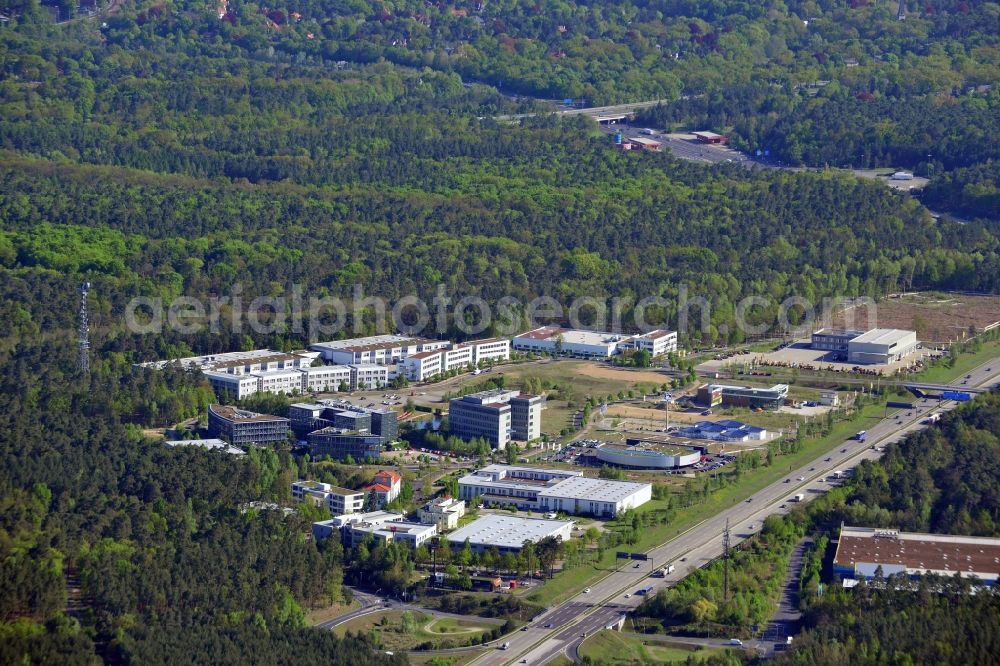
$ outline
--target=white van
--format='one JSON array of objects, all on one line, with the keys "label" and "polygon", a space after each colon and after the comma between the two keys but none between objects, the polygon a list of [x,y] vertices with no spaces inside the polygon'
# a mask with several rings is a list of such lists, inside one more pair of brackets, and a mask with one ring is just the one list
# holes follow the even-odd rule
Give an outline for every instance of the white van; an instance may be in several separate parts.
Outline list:
[{"label": "white van", "polygon": [[729,645],[742,647],[743,645],[742,641],[739,639],[735,638],[731,638],[729,642]]}]

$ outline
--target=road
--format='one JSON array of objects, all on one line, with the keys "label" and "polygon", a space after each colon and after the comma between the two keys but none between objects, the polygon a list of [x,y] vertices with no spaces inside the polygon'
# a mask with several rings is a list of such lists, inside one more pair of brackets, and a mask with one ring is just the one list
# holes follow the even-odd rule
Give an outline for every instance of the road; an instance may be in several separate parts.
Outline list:
[{"label": "road", "polygon": [[[635,567],[630,563],[592,584],[590,589],[549,610],[527,628],[500,641],[510,643],[507,650],[492,650],[470,663],[480,666],[491,666],[512,663],[543,664],[561,654],[569,654],[588,635],[603,628],[638,606],[643,598],[634,592],[644,585],[654,585],[653,593],[671,585],[718,557],[722,551],[721,535],[728,521],[732,532],[732,544],[738,543],[759,530],[765,517],[790,511],[795,495],[801,493],[809,501],[827,491],[835,481],[826,480],[832,471],[853,469],[861,461],[880,457],[882,445],[900,440],[908,434],[925,427],[921,422],[932,413],[950,410],[957,404],[923,398],[912,410],[892,415],[867,428],[867,441],[863,443],[853,440],[797,469],[790,469],[786,477],[759,492],[746,501],[733,505],[649,552],[654,568],[673,562],[677,570],[665,579],[649,578],[649,566]],[[971,371],[968,386],[987,386],[1000,374],[1000,357]]]},{"label": "road", "polygon": [[674,100],[659,99],[648,101],[622,104],[602,107],[578,108],[565,108],[550,112],[507,115],[496,116],[495,119],[499,121],[509,121],[533,117],[537,115],[551,115],[569,116],[584,115],[599,118],[619,116],[623,117],[641,109],[654,107],[660,104],[667,104]]}]

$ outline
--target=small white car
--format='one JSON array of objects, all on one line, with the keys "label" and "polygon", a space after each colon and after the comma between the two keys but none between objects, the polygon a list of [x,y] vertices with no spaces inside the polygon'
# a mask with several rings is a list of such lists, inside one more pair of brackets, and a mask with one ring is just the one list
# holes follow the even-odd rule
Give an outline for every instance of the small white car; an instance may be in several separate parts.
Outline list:
[{"label": "small white car", "polygon": [[585,589],[584,592],[585,593],[589,594],[591,591],[591,587],[590,589],[589,587]]}]

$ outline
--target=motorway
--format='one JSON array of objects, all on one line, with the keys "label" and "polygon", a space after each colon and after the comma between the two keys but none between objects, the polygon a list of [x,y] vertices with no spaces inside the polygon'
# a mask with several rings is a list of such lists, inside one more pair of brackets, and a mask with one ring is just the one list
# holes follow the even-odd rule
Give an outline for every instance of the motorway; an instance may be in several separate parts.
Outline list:
[{"label": "motorway", "polygon": [[[728,521],[731,531],[731,543],[735,545],[759,530],[764,519],[769,515],[786,513],[793,505],[792,496],[801,493],[807,502],[830,489],[832,483],[826,479],[832,471],[852,469],[861,461],[879,457],[883,446],[924,427],[922,423],[931,413],[948,411],[958,404],[923,398],[912,410],[896,412],[867,429],[867,441],[863,444],[853,439],[797,469],[790,469],[785,477],[745,501],[725,509],[648,553],[652,561],[637,568],[630,562],[591,585],[590,592],[584,592],[542,614],[528,628],[502,639],[498,644],[509,643],[508,650],[494,649],[470,663],[480,666],[491,666],[512,663],[543,664],[559,655],[572,652],[585,637],[607,626],[638,606],[643,598],[633,592],[646,585],[653,585],[653,593],[670,586],[721,555],[723,531]],[[1000,373],[1000,356],[972,371],[966,381],[968,386],[978,387],[990,385]],[[648,577],[652,568],[660,568],[669,563],[675,564],[676,571],[665,579]],[[752,640],[746,648],[758,648]]]}]

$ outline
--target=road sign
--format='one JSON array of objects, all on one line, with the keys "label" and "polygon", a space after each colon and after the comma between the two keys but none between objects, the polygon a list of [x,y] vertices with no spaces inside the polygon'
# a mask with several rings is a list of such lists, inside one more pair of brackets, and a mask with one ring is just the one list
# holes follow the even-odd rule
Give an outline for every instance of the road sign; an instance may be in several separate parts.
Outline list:
[{"label": "road sign", "polygon": [[631,560],[640,560],[645,561],[649,559],[648,555],[644,553],[631,553]]},{"label": "road sign", "polygon": [[616,554],[616,558],[619,559],[629,559],[630,557],[630,553],[622,551],[618,551]]}]

